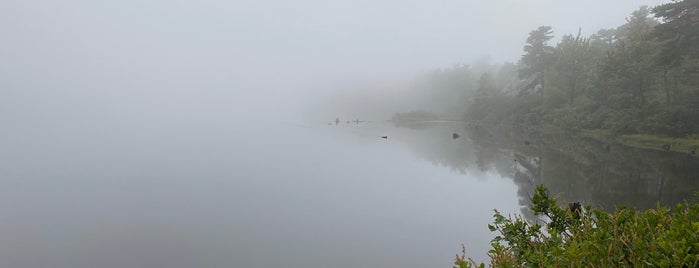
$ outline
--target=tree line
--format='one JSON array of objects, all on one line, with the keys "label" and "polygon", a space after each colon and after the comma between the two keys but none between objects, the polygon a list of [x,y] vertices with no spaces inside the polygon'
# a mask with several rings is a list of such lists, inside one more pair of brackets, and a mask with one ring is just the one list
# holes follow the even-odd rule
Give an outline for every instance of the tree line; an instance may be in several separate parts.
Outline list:
[{"label": "tree line", "polygon": [[[503,123],[532,126],[549,126],[565,130],[601,130],[617,135],[640,133],[674,137],[686,137],[699,133],[699,0],[673,0],[672,2],[651,8],[644,6],[635,11],[626,19],[626,23],[614,29],[602,29],[589,36],[584,36],[580,33],[564,35],[556,45],[549,44],[554,37],[551,26],[542,26],[530,32],[524,47],[524,54],[516,64],[506,63],[494,66],[475,76],[462,65],[457,69],[436,71],[433,77],[456,80],[461,79],[460,83],[440,81],[440,85],[454,84],[453,90],[465,90],[470,92],[463,105],[465,120]],[[453,77],[454,73],[468,74],[468,77]],[[469,89],[459,88],[455,85],[473,85]]]}]

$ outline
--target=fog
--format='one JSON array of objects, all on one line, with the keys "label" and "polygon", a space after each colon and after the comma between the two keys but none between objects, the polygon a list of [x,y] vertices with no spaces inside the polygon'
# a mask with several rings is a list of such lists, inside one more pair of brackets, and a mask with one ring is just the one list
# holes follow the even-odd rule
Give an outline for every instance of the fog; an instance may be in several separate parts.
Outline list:
[{"label": "fog", "polygon": [[[665,1],[458,1],[452,0],[430,1],[312,1],[174,1],[156,0],[134,1],[2,1],[0,2],[0,200],[1,266],[22,267],[430,267],[436,262],[447,267],[463,240],[474,239],[487,246],[487,234],[479,237],[494,206],[513,212],[519,211],[515,187],[486,172],[473,179],[423,162],[399,146],[375,141],[385,133],[372,129],[357,141],[322,127],[338,116],[358,116],[379,122],[393,110],[381,108],[384,99],[377,98],[372,107],[342,106],[311,109],[326,101],[381,90],[399,91],[414,77],[429,71],[486,58],[491,62],[516,61],[529,31],[540,25],[552,25],[557,35],[582,31],[585,35],[623,23],[623,18],[641,4],[654,5]],[[476,220],[453,212],[466,204],[486,217]],[[478,206],[478,200],[492,198],[491,206]],[[435,241],[444,242],[444,248],[431,247]],[[480,177],[492,177],[487,186]]]},{"label": "fog", "polygon": [[345,83],[360,81],[382,81],[404,77],[420,72],[472,61],[487,54],[495,62],[516,61],[529,31],[540,25],[552,25],[556,34],[575,33],[580,27],[585,35],[600,29],[619,26],[628,14],[642,4],[653,5],[663,1],[568,2],[554,1],[402,1],[275,1],[150,1],[5,1],[2,5],[1,32],[4,36],[0,52],[4,62],[0,65],[3,92],[36,90],[40,96],[49,91],[62,95],[74,93],[78,101],[100,98],[135,102],[139,97],[157,105],[174,98],[236,101],[237,106],[279,108],[297,104],[320,92],[334,91]]}]

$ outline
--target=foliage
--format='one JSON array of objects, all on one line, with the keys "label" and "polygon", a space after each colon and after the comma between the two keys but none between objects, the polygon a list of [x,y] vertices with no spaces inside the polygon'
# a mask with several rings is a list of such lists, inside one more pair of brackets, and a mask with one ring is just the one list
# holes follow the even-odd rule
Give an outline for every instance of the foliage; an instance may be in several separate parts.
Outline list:
[{"label": "foliage", "polygon": [[530,33],[524,48],[526,54],[522,56],[521,62],[522,66],[519,72],[519,77],[528,79],[530,81],[527,86],[524,87],[522,93],[526,90],[532,90],[538,93],[540,93],[544,85],[544,75],[551,64],[552,60],[553,48],[546,43],[553,38],[551,26],[541,26]]},{"label": "foliage", "polygon": [[[588,207],[583,208],[577,203],[573,203],[564,208],[558,205],[555,198],[551,197],[544,186],[539,185],[531,199],[533,214],[543,216],[545,228],[538,223],[529,222],[519,217],[506,217],[495,211],[493,224],[488,226],[491,231],[497,231],[498,235],[492,241],[489,255],[492,267],[521,267],[526,266],[549,267],[575,267],[583,265],[594,267],[629,267],[650,266],[673,267],[697,267],[699,263],[699,205],[686,203],[677,205],[673,208],[660,207],[650,210],[642,211],[621,207],[614,212],[606,212]],[[473,260],[467,258],[464,250],[461,255],[457,255],[454,267],[484,267],[484,264],[477,265]]]},{"label": "foliage", "polygon": [[[699,0],[672,0],[672,2],[651,8],[644,6],[631,13],[624,24],[612,29],[602,29],[589,36],[567,34],[554,46],[547,44],[554,38],[551,26],[541,26],[531,31],[523,47],[523,54],[518,63],[490,64],[488,60],[477,61],[470,65],[460,65],[432,72],[417,87],[426,91],[415,98],[420,102],[419,108],[436,112],[440,118],[463,119],[470,122],[521,127],[517,131],[528,129],[554,129],[567,132],[594,131],[605,132],[607,141],[619,141],[627,145],[649,148],[645,143],[619,137],[631,135],[643,135],[683,140],[688,136],[699,134]],[[394,119],[427,120],[438,116],[400,114]],[[683,154],[692,147],[682,145]]]},{"label": "foliage", "polygon": [[658,26],[654,34],[658,41],[665,43],[658,59],[660,64],[673,67],[678,66],[683,57],[687,57],[696,59],[699,58],[699,31],[696,31],[696,25],[699,20],[699,1],[695,0],[688,0],[682,1],[674,0],[673,2],[661,5],[652,9],[657,18],[661,18],[665,23]]},{"label": "foliage", "polygon": [[568,35],[564,36],[562,40],[557,46],[554,54],[555,58],[547,79],[548,80],[545,95],[547,98],[547,103],[554,106],[573,103],[577,97],[587,93],[595,76],[594,68],[597,63],[597,57],[595,49],[591,44],[589,38],[584,38],[579,32],[577,36]]},{"label": "foliage", "polygon": [[699,133],[699,0],[675,0],[670,3],[652,8],[642,7],[635,11],[627,18],[626,23],[614,29],[604,29],[588,37],[577,35],[565,35],[555,47],[546,44],[553,38],[551,27],[543,26],[531,31],[524,47],[524,54],[519,62],[517,75],[510,73],[510,77],[492,76],[482,77],[471,103],[466,109],[467,119],[512,125],[523,125],[541,128],[556,127],[566,131],[599,130],[607,132],[614,136],[640,134],[678,138]]}]

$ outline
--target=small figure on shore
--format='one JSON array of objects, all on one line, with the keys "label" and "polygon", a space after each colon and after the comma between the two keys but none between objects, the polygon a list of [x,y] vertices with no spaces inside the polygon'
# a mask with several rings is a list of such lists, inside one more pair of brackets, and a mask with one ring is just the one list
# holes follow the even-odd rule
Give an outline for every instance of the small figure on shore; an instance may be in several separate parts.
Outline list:
[{"label": "small figure on shore", "polygon": [[452,137],[454,138],[452,139],[457,139],[461,136],[457,133],[453,133]]},{"label": "small figure on shore", "polygon": [[340,121],[338,116],[335,121],[335,124],[338,125]]}]

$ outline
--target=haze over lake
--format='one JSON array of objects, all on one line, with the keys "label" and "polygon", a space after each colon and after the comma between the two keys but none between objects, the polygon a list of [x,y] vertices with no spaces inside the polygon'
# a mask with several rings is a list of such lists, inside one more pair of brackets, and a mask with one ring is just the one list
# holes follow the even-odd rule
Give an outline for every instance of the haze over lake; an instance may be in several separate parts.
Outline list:
[{"label": "haze over lake", "polygon": [[[489,172],[467,177],[425,161],[398,142],[402,135],[400,130],[389,128],[384,132],[385,122],[354,129],[317,124],[266,120],[240,121],[207,113],[199,113],[208,122],[140,119],[128,121],[128,126],[121,126],[115,118],[109,119],[107,126],[98,122],[87,124],[65,123],[47,135],[42,131],[25,130],[10,136],[3,144],[2,210],[5,220],[0,225],[5,238],[2,266],[15,267],[265,267],[269,265],[291,267],[322,267],[330,263],[337,267],[380,266],[387,267],[448,265],[461,242],[474,241],[474,250],[483,250],[490,236],[483,229],[494,207],[518,211],[516,188],[511,182]],[[379,139],[378,134],[391,134],[391,140]]]},{"label": "haze over lake", "polygon": [[[302,267],[323,267],[330,263],[335,267],[415,267],[448,266],[461,243],[467,243],[469,252],[480,260],[485,260],[485,251],[493,235],[484,227],[491,221],[492,209],[497,208],[504,213],[520,213],[522,196],[517,192],[543,179],[535,177],[518,188],[511,176],[527,171],[514,160],[520,153],[500,142],[472,140],[466,127],[460,124],[439,125],[421,129],[399,128],[383,121],[329,125],[324,122],[275,121],[268,118],[256,120],[237,120],[207,112],[189,114],[195,118],[209,118],[205,121],[143,117],[120,124],[117,116],[106,121],[85,123],[66,122],[48,132],[15,127],[3,144],[2,210],[5,219],[0,225],[5,241],[2,256],[3,266],[14,267],[264,267],[269,266]],[[453,140],[452,131],[459,131],[464,136]],[[481,153],[496,152],[488,161]],[[566,181],[560,185],[574,185],[575,181]],[[686,164],[697,167],[695,159]],[[646,200],[651,204],[663,198]],[[664,188],[674,189],[672,182]],[[590,197],[584,201],[601,201]]]}]

